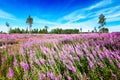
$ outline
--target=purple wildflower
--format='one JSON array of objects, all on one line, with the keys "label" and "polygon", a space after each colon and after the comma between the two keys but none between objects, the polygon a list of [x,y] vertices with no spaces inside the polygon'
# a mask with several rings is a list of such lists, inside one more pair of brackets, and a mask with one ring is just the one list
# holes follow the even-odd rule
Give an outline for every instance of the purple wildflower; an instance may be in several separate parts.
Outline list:
[{"label": "purple wildflower", "polygon": [[71,70],[74,72],[76,72],[76,68],[73,66],[72,65]]},{"label": "purple wildflower", "polygon": [[47,77],[53,80],[55,79],[55,77],[53,73],[51,72],[47,72]]},{"label": "purple wildflower", "polygon": [[35,54],[34,53],[30,53],[30,57],[31,59],[34,58]]},{"label": "purple wildflower", "polygon": [[120,70],[120,64],[119,62],[118,67]]},{"label": "purple wildflower", "polygon": [[42,58],[41,57],[40,61],[42,64],[46,64],[45,63],[46,60]]},{"label": "purple wildflower", "polygon": [[94,64],[91,60],[89,63],[90,68],[93,68]]},{"label": "purple wildflower", "polygon": [[94,60],[94,56],[91,54],[89,54],[89,57],[93,60]]},{"label": "purple wildflower", "polygon": [[13,72],[12,68],[9,67],[8,74],[8,76],[11,80],[14,76],[14,70]]},{"label": "purple wildflower", "polygon": [[14,61],[13,64],[15,68],[17,65],[17,60],[15,56],[14,57]]},{"label": "purple wildflower", "polygon": [[68,80],[72,80],[73,79],[69,76],[67,76],[67,78]]},{"label": "purple wildflower", "polygon": [[39,80],[43,80],[46,76],[44,73],[40,73],[39,78]]},{"label": "purple wildflower", "polygon": [[40,63],[38,59],[36,59],[36,64],[39,65],[40,65]]},{"label": "purple wildflower", "polygon": [[60,74],[59,74],[56,79],[57,80],[61,80],[62,79],[62,75]]},{"label": "purple wildflower", "polygon": [[0,72],[0,76],[2,74],[1,70]]},{"label": "purple wildflower", "polygon": [[55,63],[54,59],[48,59],[48,62],[52,65],[56,64]]},{"label": "purple wildflower", "polygon": [[103,67],[104,65],[102,63],[98,62],[97,61],[98,66]]},{"label": "purple wildflower", "polygon": [[113,72],[112,74],[112,78],[113,76],[114,80],[118,80],[115,74]]},{"label": "purple wildflower", "polygon": [[76,68],[72,65],[73,66],[66,65],[67,68],[73,72],[76,72]]},{"label": "purple wildflower", "polygon": [[28,64],[24,62],[20,62],[20,64],[24,70],[28,70],[29,68]]}]

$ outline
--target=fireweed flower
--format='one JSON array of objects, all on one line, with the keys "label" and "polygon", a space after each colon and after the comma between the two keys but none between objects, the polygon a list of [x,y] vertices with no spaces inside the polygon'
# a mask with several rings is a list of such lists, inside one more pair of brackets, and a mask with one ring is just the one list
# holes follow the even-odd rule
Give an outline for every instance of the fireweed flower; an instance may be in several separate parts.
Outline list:
[{"label": "fireweed flower", "polygon": [[68,80],[72,80],[72,79],[68,74],[67,78]]},{"label": "fireweed flower", "polygon": [[42,58],[41,57],[40,61],[42,64],[46,64],[45,63],[46,60]]},{"label": "fireweed flower", "polygon": [[89,63],[90,68],[93,68],[94,64],[91,60]]},{"label": "fireweed flower", "polygon": [[34,61],[32,60],[30,60],[30,66],[33,67],[34,67]]},{"label": "fireweed flower", "polygon": [[75,61],[79,61],[81,60],[77,57],[73,57],[73,58]]},{"label": "fireweed flower", "polygon": [[14,67],[18,66],[17,65],[17,61],[15,59],[13,63]]},{"label": "fireweed flower", "polygon": [[20,48],[20,51],[19,51],[22,56],[26,55],[25,54],[25,52],[23,48]]},{"label": "fireweed flower", "polygon": [[89,54],[89,57],[93,60],[94,60],[94,56],[91,54]]},{"label": "fireweed flower", "polygon": [[76,72],[76,68],[73,66],[72,65],[71,70],[74,72]]},{"label": "fireweed flower", "polygon": [[2,60],[2,64],[4,64],[5,59],[3,57]]},{"label": "fireweed flower", "polygon": [[57,80],[61,80],[62,79],[62,75],[60,74],[54,79]]},{"label": "fireweed flower", "polygon": [[8,72],[8,76],[11,80],[14,76],[14,72],[10,66]]},{"label": "fireweed flower", "polygon": [[14,61],[13,64],[15,68],[17,65],[17,60],[15,56],[14,57]]},{"label": "fireweed flower", "polygon": [[36,61],[35,61],[37,65],[40,65],[40,62],[37,58]]},{"label": "fireweed flower", "polygon": [[0,47],[0,49],[4,50],[5,48],[6,50],[7,45],[4,45]]},{"label": "fireweed flower", "polygon": [[48,59],[48,62],[52,65],[56,64],[55,63],[54,59]]},{"label": "fireweed flower", "polygon": [[103,57],[101,53],[98,53],[99,58],[102,59],[103,59]]},{"label": "fireweed flower", "polygon": [[118,67],[120,70],[120,64],[119,62]]},{"label": "fireweed flower", "polygon": [[29,68],[28,64],[24,62],[20,62],[21,67],[25,70],[28,70]]},{"label": "fireweed flower", "polygon": [[55,79],[55,77],[53,73],[51,72],[47,72],[47,77],[53,80]]},{"label": "fireweed flower", "polygon": [[112,78],[113,76],[114,80],[118,80],[115,74],[113,72],[112,74]]},{"label": "fireweed flower", "polygon": [[73,66],[66,65],[67,69],[71,70],[72,72],[76,72],[76,68],[72,65]]},{"label": "fireweed flower", "polygon": [[97,62],[98,66],[103,67],[104,66],[101,62]]},{"label": "fireweed flower", "polygon": [[72,55],[69,55],[70,60],[73,62],[74,60]]},{"label": "fireweed flower", "polygon": [[34,53],[30,53],[30,59],[33,59],[35,55]]},{"label": "fireweed flower", "polygon": [[81,57],[82,55],[83,57],[83,52],[78,49],[76,49],[76,54]]},{"label": "fireweed flower", "polygon": [[1,70],[0,72],[0,76],[2,74]]},{"label": "fireweed flower", "polygon": [[43,80],[46,76],[44,73],[40,73],[39,78],[39,80]]}]

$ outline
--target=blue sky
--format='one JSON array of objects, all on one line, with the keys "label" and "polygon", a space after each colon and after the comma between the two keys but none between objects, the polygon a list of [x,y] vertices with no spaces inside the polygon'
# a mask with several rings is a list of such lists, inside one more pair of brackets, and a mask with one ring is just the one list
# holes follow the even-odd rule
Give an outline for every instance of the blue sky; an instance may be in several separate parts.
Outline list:
[{"label": "blue sky", "polygon": [[44,28],[45,25],[49,27],[49,31],[50,30],[54,28],[64,28],[62,29],[70,28],[74,29],[75,28],[79,29],[82,28],[83,30],[84,31],[93,30],[94,28],[99,26],[98,21],[99,20],[98,18],[101,13],[105,15],[107,24],[106,25],[107,28],[109,28],[110,32],[120,32],[120,4],[119,6],[120,0],[0,0],[0,30],[7,32],[8,30],[9,29],[5,26],[5,22],[7,22],[9,23],[11,28],[13,28],[17,27],[26,29],[28,26],[26,23],[26,19],[30,14],[33,19],[33,27],[31,28],[36,28],[40,29]]}]

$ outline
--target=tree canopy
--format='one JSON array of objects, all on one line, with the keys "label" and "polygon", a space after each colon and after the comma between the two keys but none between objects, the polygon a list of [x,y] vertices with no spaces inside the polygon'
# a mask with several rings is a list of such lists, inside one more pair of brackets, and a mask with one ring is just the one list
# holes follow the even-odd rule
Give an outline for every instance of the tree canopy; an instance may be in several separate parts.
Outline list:
[{"label": "tree canopy", "polygon": [[29,15],[26,21],[27,24],[29,24],[29,32],[30,34],[31,30],[33,22],[33,17],[32,19],[30,15]]}]

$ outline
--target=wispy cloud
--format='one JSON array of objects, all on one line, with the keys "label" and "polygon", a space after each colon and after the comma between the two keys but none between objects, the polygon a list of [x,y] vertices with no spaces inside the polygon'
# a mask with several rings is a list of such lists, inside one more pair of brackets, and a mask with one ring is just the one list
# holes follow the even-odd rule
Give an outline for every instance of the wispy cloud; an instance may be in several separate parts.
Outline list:
[{"label": "wispy cloud", "polygon": [[106,6],[112,3],[112,0],[103,0],[99,2],[90,6],[91,7],[86,8],[86,10],[91,10],[97,8],[101,8]]},{"label": "wispy cloud", "polygon": [[[120,6],[118,5],[111,6],[112,2],[113,3],[115,2],[111,0],[103,0],[99,2],[90,6],[87,8],[80,9],[73,11],[73,12],[66,15],[62,18],[59,19],[60,22],[61,20],[61,22],[65,20],[67,20],[67,22],[63,24],[56,26],[53,27],[68,28],[78,28],[78,30],[81,26],[83,29],[83,31],[93,30],[95,26],[96,27],[99,26],[98,22],[98,18],[100,14],[104,14],[107,19],[105,20],[108,22],[116,21],[120,21],[120,13],[119,15],[120,11]],[[115,26],[110,25],[112,26],[106,26],[110,28],[110,31],[113,31],[111,30],[116,31],[114,30],[118,31],[117,28],[118,30],[119,26],[113,27]],[[81,20],[84,19],[86,20],[83,22],[79,22],[73,23],[78,20]],[[118,25],[120,25],[119,23]],[[100,9],[97,9],[98,8]],[[96,10],[93,10],[94,9]]]},{"label": "wispy cloud", "polygon": [[[106,18],[107,18],[107,22],[118,21],[120,20],[120,13],[119,15],[120,11],[120,6],[118,5],[116,6],[115,6],[108,8],[102,10],[101,13],[105,14]],[[99,10],[99,12],[100,12],[100,11]]]},{"label": "wispy cloud", "polygon": [[120,25],[115,25],[117,26],[109,26],[109,31],[112,32],[120,32]]},{"label": "wispy cloud", "polygon": [[[111,7],[109,6],[111,8],[108,8],[108,4],[109,5],[113,3],[115,3],[111,0],[103,0],[101,1],[86,8],[80,9],[78,9],[74,11],[73,12],[66,15],[62,18],[58,20],[62,22],[62,20],[66,20],[70,23],[74,22],[78,20],[84,19],[88,20],[88,18],[92,18],[90,19],[97,17],[102,13],[106,15],[110,14],[114,14],[112,13],[118,10],[116,9],[120,9],[120,6],[115,6]],[[93,9],[97,9],[95,8],[101,8],[101,9],[98,10],[98,9],[94,11],[90,11]],[[117,16],[120,14],[116,15],[116,13],[113,17]],[[102,7],[107,7],[105,8]]]},{"label": "wispy cloud", "polygon": [[4,11],[0,9],[0,18],[13,20],[16,20],[15,16],[14,16],[11,14]]},{"label": "wispy cloud", "polygon": [[61,18],[56,21],[60,22],[67,21],[69,23],[70,23],[74,22],[78,20],[87,18],[89,14],[85,14],[88,12],[87,10],[79,9],[77,10],[76,10],[66,15],[65,15]]},{"label": "wispy cloud", "polygon": [[9,30],[7,29],[9,28],[4,25],[1,25],[0,23],[0,31],[8,32]]},{"label": "wispy cloud", "polygon": [[94,27],[96,27],[98,25],[96,21],[97,21],[97,18],[93,18],[93,19],[83,22],[76,23],[70,22],[64,23],[66,24],[62,24],[55,26],[54,26],[49,29],[56,28],[69,29],[76,29],[74,28],[78,29],[82,28],[84,32],[88,31],[89,29],[90,31],[94,29]]},{"label": "wispy cloud", "polygon": [[45,24],[54,25],[58,24],[56,22],[52,22],[42,19],[39,18],[35,16],[34,18],[34,22],[40,24]]}]

